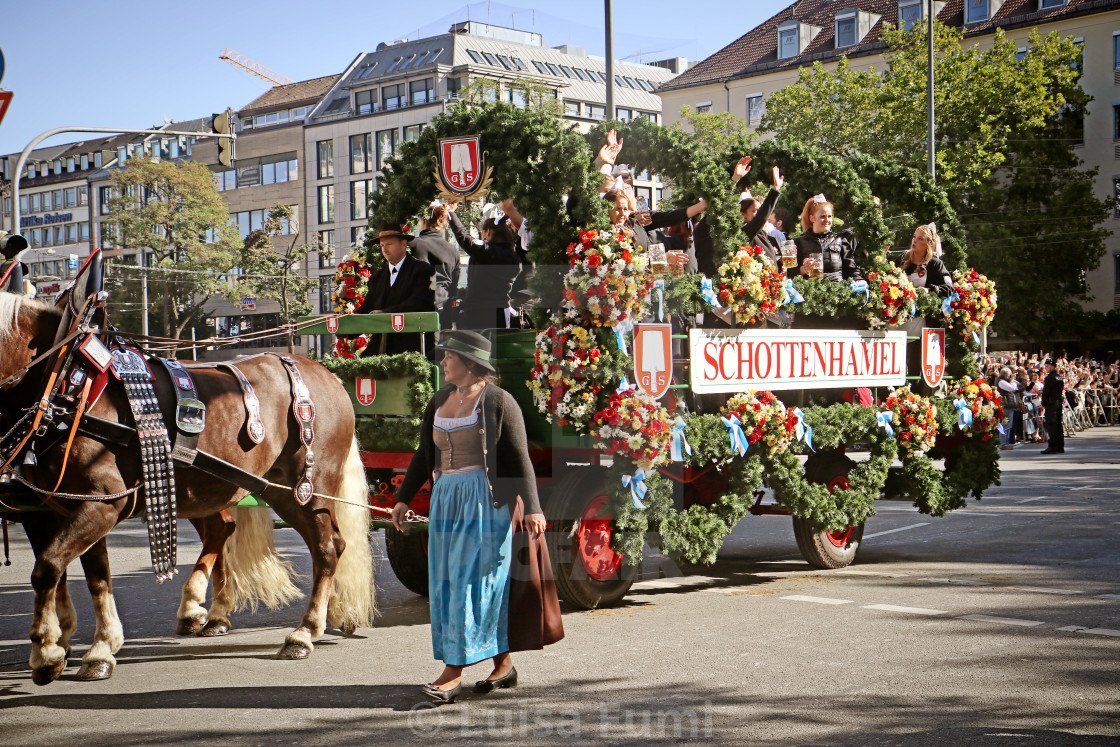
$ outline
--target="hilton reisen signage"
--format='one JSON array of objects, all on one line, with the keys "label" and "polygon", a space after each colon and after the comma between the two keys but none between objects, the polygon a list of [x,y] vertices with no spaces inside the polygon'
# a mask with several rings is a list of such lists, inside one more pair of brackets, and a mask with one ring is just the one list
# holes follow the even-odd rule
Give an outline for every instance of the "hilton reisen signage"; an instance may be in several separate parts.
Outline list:
[{"label": "hilton reisen signage", "polygon": [[798,330],[735,330],[691,329],[689,335],[691,366],[690,376],[692,389],[699,393],[729,393],[749,390],[781,390],[814,388],[896,386],[904,384],[906,377],[906,333],[902,331]]}]

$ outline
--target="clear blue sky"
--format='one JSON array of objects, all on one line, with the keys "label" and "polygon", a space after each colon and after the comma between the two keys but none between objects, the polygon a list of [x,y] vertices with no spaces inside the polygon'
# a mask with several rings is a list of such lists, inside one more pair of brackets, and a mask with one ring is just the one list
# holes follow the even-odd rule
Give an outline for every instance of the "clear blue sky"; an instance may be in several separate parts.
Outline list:
[{"label": "clear blue sky", "polygon": [[[603,55],[603,0],[583,0],[517,5],[482,1],[468,5],[460,0],[430,0],[424,3],[377,0],[272,0],[266,3],[196,0],[190,3],[157,3],[129,0],[0,0],[0,46],[7,62],[0,87],[14,93],[13,102],[0,128],[0,154],[19,152],[32,137],[49,128],[68,125],[141,128],[162,124],[164,114],[181,121],[246,104],[268,88],[269,84],[217,58],[227,46],[292,79],[300,80],[341,72],[361,52],[373,50],[380,41],[444,34],[451,23],[468,18],[540,32],[549,46],[569,43],[585,47],[590,54]],[[705,58],[788,4],[790,0],[704,0],[694,4],[661,0],[614,0],[615,52],[616,59]],[[46,143],[64,143],[81,137],[63,135]]]}]

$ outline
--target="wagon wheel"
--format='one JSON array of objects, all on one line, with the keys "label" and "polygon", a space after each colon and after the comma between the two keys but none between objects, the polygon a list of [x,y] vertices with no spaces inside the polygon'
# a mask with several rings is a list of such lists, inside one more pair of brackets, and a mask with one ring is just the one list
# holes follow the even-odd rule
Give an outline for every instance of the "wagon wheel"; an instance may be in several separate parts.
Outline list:
[{"label": "wagon wheel", "polygon": [[[793,517],[794,532],[800,552],[806,561],[813,567],[824,569],[845,568],[853,562],[864,532],[865,525],[850,526],[838,531],[820,530],[805,518]],[[810,481],[825,484],[831,492],[837,489],[847,489],[850,485],[847,475],[855,463],[845,456],[835,452],[824,452],[811,456],[805,465],[806,477]]]},{"label": "wagon wheel", "polygon": [[609,499],[606,483],[606,470],[599,468],[582,468],[555,487],[546,511],[550,521],[550,528],[546,535],[555,570],[555,577],[558,596],[580,609],[593,609],[612,605],[622,599],[631,587],[637,574],[637,567],[624,562],[623,556],[612,549],[611,540],[616,529],[612,516],[607,510]]},{"label": "wagon wheel", "polygon": [[385,530],[386,552],[391,567],[397,578],[404,587],[419,595],[428,596],[428,531],[414,531],[410,533],[402,532],[389,525]]}]

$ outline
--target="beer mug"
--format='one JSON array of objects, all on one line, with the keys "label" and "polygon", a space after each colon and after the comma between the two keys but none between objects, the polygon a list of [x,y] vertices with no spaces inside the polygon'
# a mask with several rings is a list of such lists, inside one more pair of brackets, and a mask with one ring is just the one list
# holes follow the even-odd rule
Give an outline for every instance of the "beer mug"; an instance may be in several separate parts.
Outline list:
[{"label": "beer mug", "polygon": [[781,267],[786,270],[797,266],[797,248],[794,240],[787,240],[782,242],[781,247]]},{"label": "beer mug", "polygon": [[654,274],[658,275],[669,274],[669,269],[665,250],[663,243],[652,243],[647,248],[651,269]]},{"label": "beer mug", "polygon": [[819,279],[823,277],[823,254],[819,253],[814,253],[807,256],[810,263],[810,278]]}]

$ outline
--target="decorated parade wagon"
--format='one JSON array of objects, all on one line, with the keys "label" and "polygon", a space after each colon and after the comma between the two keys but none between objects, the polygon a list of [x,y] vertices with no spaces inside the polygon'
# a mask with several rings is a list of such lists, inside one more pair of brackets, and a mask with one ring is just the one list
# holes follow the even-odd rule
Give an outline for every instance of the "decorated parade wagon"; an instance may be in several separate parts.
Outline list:
[{"label": "decorated parade wagon", "polygon": [[[743,245],[731,168],[745,150],[719,154],[684,132],[644,122],[615,123],[630,167],[658,174],[682,206],[704,198],[719,271],[711,277],[661,272],[625,233],[612,232],[598,193],[600,174],[591,163],[609,125],[581,135],[546,115],[501,104],[481,108],[457,107],[400,149],[372,202],[371,223],[407,223],[435,197],[463,192],[445,179],[448,143],[475,142],[470,168],[488,181],[474,197],[512,198],[532,231],[532,329],[488,330],[501,383],[522,405],[546,517],[559,594],[582,609],[611,604],[627,594],[646,546],[663,551],[685,568],[714,561],[724,539],[747,513],[790,515],[802,556],[817,568],[837,568],[852,563],[877,498],[909,499],[923,512],[940,516],[997,483],[1000,400],[978,372],[974,356],[997,303],[993,286],[967,265],[962,231],[944,194],[923,174],[863,157],[835,159],[802,144],[750,143],[756,174],[780,165],[795,200],[824,191],[859,242],[858,260],[867,280],[852,283],[798,276],[790,280],[758,247]],[[354,316],[365,281],[381,260],[373,246],[339,266],[334,313],[307,320],[310,334],[328,335],[326,365],[342,379],[351,395],[373,502],[388,509],[418,441],[420,414],[439,382],[437,368],[425,355],[357,356],[371,334],[429,334],[440,326],[436,313]],[[947,300],[915,288],[890,258],[889,245],[926,221],[937,221],[955,290]],[[384,523],[391,567],[406,588],[427,594],[426,537],[422,525],[405,534]],[[412,506],[425,513],[426,492]]]}]

